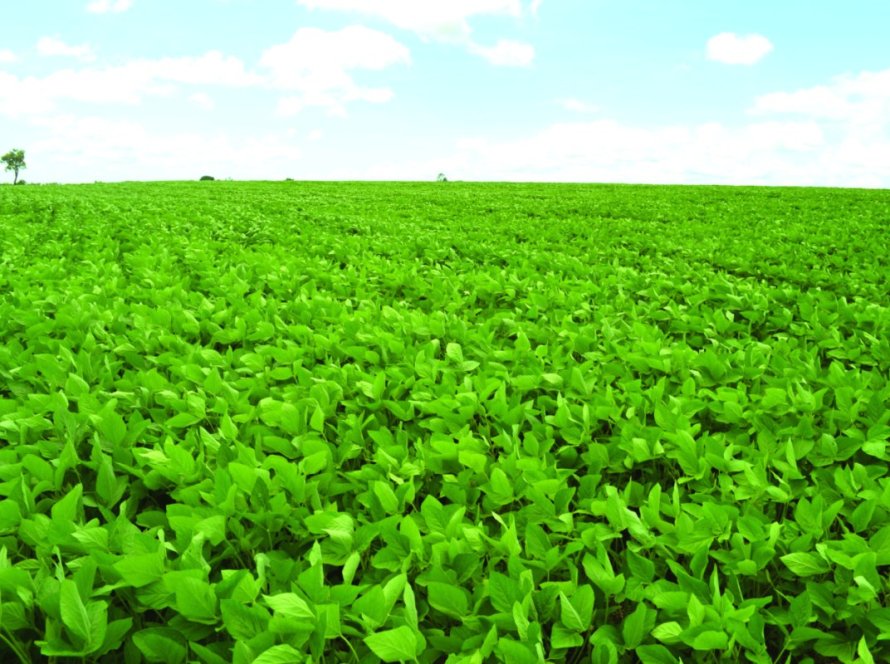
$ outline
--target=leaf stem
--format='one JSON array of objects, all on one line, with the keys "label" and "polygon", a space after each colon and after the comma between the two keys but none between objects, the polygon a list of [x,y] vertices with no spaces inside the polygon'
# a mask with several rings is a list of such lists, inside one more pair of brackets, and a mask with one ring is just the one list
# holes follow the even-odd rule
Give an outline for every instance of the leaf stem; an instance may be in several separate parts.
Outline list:
[{"label": "leaf stem", "polygon": [[2,630],[0,633],[0,639],[15,653],[21,664],[31,664],[31,657],[22,649],[20,644],[10,634],[8,639],[6,630]]}]

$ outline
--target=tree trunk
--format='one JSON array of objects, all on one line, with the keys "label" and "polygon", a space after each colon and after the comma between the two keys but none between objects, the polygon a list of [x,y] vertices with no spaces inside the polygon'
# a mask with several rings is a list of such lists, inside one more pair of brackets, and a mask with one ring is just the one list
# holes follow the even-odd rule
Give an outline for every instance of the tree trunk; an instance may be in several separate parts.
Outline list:
[{"label": "tree trunk", "polygon": [[18,169],[14,169],[14,185],[17,185],[18,176],[19,172]]}]

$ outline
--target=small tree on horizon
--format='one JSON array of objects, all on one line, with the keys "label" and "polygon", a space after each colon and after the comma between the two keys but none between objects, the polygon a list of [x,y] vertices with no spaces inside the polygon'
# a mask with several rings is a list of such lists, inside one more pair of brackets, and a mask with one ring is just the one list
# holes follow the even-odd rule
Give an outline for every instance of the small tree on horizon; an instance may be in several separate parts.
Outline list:
[{"label": "small tree on horizon", "polygon": [[439,173],[437,177],[437,182],[447,182],[448,180],[445,174],[443,173]]},{"label": "small tree on horizon", "polygon": [[19,172],[27,168],[25,161],[25,154],[24,150],[18,149],[12,149],[0,158],[0,159],[5,165],[5,170],[14,172],[14,180],[13,185],[18,184],[18,180]]}]

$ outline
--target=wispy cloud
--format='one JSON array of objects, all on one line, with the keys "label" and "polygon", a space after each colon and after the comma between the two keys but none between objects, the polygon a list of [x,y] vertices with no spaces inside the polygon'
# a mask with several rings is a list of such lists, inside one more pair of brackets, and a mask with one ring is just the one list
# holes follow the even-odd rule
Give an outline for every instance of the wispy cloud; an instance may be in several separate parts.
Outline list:
[{"label": "wispy cloud", "polygon": [[215,106],[215,102],[211,96],[204,92],[197,92],[189,95],[189,101],[194,105],[206,111],[214,110]]},{"label": "wispy cloud", "polygon": [[313,0],[298,0],[298,4],[311,9],[318,9],[357,13],[381,19],[399,28],[415,32],[423,37],[431,39],[465,41],[470,36],[469,18],[485,15],[503,15],[517,17],[522,15],[522,0]]},{"label": "wispy cloud", "polygon": [[65,57],[77,59],[83,61],[91,61],[96,58],[89,44],[73,45],[67,44],[61,40],[53,37],[44,37],[38,40],[36,47],[39,54],[46,57]]},{"label": "wispy cloud", "polygon": [[[21,77],[0,71],[0,114],[12,116],[55,113],[69,101],[98,105],[138,105],[145,97],[170,95],[180,85],[241,87],[261,85],[263,78],[247,71],[242,61],[214,50],[203,55],[191,57],[134,60],[116,67],[87,67],[76,69],[62,69],[42,77],[35,76]],[[45,49],[52,54],[61,49],[55,44],[44,44]]]},{"label": "wispy cloud", "polygon": [[[387,22],[397,28],[415,33],[423,40],[450,43],[464,46],[469,52],[484,58],[496,66],[527,66],[534,58],[534,49],[531,45],[503,38],[490,47],[473,41],[470,20],[482,16],[518,18],[524,15],[523,0],[297,0],[298,4],[310,9],[326,10],[353,13]],[[540,0],[535,1],[530,11],[537,11]]]},{"label": "wispy cloud", "polygon": [[132,0],[94,0],[87,5],[87,11],[91,13],[101,14],[110,13],[120,13],[129,10],[133,4]]},{"label": "wispy cloud", "polygon": [[565,110],[576,113],[588,114],[600,112],[600,108],[593,104],[574,98],[557,99],[557,104]]},{"label": "wispy cloud", "polygon": [[772,51],[774,47],[768,38],[759,34],[739,35],[727,32],[712,36],[707,43],[707,59],[725,64],[740,65],[752,65],[757,63]]},{"label": "wispy cloud", "polygon": [[494,66],[518,67],[526,67],[531,65],[535,56],[535,50],[533,46],[526,43],[503,39],[498,41],[492,46],[488,47],[473,43],[468,47],[471,53],[481,56]]}]

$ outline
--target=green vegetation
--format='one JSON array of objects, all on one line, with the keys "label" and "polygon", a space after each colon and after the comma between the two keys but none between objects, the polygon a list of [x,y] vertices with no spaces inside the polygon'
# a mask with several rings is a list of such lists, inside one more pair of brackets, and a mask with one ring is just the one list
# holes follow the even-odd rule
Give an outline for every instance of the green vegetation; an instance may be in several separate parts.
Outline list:
[{"label": "green vegetation", "polygon": [[890,662],[890,476],[887,463],[890,432],[890,191],[542,185],[247,183],[0,187],[0,661],[273,662],[698,662]]}]

